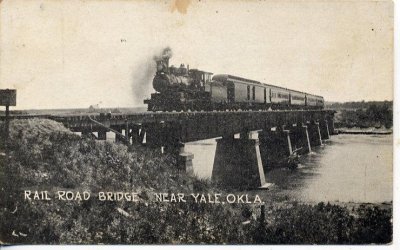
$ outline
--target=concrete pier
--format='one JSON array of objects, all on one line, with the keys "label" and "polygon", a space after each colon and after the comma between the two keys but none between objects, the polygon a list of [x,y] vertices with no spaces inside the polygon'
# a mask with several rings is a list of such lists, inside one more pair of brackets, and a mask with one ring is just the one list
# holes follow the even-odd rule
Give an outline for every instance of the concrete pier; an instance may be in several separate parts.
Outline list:
[{"label": "concrete pier", "polygon": [[261,158],[258,139],[238,138],[234,138],[232,137],[217,139],[217,146],[214,161],[212,175],[212,181],[223,187],[228,187],[242,190],[258,188],[266,184]]},{"label": "concrete pier", "polygon": [[307,126],[303,125],[304,124],[300,122],[295,125],[290,129],[291,133],[292,150],[297,151],[302,154],[309,153],[311,152],[311,148]]},{"label": "concrete pier", "polygon": [[179,152],[177,156],[177,166],[179,170],[184,171],[189,174],[192,175],[194,174],[193,164],[192,161],[194,157],[194,154],[185,151],[185,147],[183,143],[179,145]]},{"label": "concrete pier", "polygon": [[278,128],[278,130],[272,132],[270,129],[263,131],[259,132],[260,150],[261,157],[264,168],[265,169],[276,167],[286,166],[289,164],[288,159],[293,154],[292,146],[290,138],[290,130],[283,130]]},{"label": "concrete pier", "polygon": [[311,122],[307,124],[308,133],[309,135],[309,139],[311,147],[322,145],[322,141],[319,127],[319,123],[314,121],[311,121]]},{"label": "concrete pier", "polygon": [[194,173],[192,159],[193,161],[194,156],[192,153],[188,152],[183,152],[178,155],[178,157],[177,164],[179,169],[191,175]]},{"label": "concrete pier", "polygon": [[330,139],[329,128],[328,129],[328,124],[326,120],[320,120],[319,123],[320,132],[321,136],[321,139],[324,140]]}]

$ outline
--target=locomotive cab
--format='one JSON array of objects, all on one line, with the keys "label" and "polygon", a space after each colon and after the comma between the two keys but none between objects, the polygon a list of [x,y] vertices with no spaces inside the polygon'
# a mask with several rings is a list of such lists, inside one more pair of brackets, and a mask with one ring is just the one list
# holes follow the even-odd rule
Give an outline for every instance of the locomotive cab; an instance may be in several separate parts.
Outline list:
[{"label": "locomotive cab", "polygon": [[211,89],[210,84],[212,77],[213,73],[209,72],[207,72],[195,69],[191,69],[190,71],[189,69],[189,75],[191,76],[192,80],[192,84],[196,87],[204,91],[209,92],[210,92]]}]

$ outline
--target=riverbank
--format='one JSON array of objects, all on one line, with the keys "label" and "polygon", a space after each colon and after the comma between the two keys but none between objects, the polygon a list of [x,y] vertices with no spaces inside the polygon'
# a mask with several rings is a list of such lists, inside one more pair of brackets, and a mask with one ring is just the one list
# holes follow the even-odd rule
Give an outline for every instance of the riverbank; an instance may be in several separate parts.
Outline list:
[{"label": "riverbank", "polygon": [[368,128],[363,128],[355,127],[349,128],[343,127],[345,128],[337,128],[336,131],[339,134],[351,134],[370,135],[388,135],[393,133],[392,129],[382,128],[376,128],[372,127]]},{"label": "riverbank", "polygon": [[[32,119],[11,121],[10,128],[9,154],[1,164],[1,183],[6,185],[2,187],[0,210],[1,222],[0,235],[2,243],[59,244],[197,244],[360,244],[372,243],[385,244],[392,240],[392,207],[373,204],[366,206],[351,207],[347,204],[317,203],[303,203],[290,200],[276,202],[273,198],[261,195],[263,191],[252,193],[248,191],[251,202],[215,203],[215,193],[225,197],[231,194],[238,200],[247,200],[239,195],[245,193],[218,189],[208,181],[202,181],[176,169],[176,160],[172,155],[162,154],[140,146],[129,147],[111,142],[82,139],[69,131],[60,124],[49,120]],[[188,199],[184,202],[174,202],[170,194],[189,194],[214,194],[214,202],[197,202]],[[161,202],[151,198],[154,193],[168,194],[169,198]],[[99,199],[99,192],[112,193],[106,200]],[[126,193],[119,201],[117,192],[127,192],[133,198],[128,199]],[[57,199],[57,191],[64,191],[63,199]],[[92,193],[92,198],[85,199],[84,191]],[[262,204],[254,200],[257,194],[261,197]],[[31,192],[27,199],[26,190]],[[43,191],[49,191],[46,196]]]},{"label": "riverbank", "polygon": [[329,107],[337,111],[335,115],[335,124],[339,127],[344,127],[351,128],[355,127],[366,128],[372,127],[377,128],[383,128],[390,129],[393,125],[393,102],[383,101],[384,102],[356,103],[350,103],[342,105],[334,105]]}]

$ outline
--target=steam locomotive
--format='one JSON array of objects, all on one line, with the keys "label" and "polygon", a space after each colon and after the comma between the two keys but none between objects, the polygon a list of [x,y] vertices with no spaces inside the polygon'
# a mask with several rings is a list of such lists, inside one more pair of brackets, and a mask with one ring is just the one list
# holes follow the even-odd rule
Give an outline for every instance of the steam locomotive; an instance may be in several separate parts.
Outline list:
[{"label": "steam locomotive", "polygon": [[219,74],[212,76],[212,73],[195,69],[190,69],[182,64],[179,67],[169,66],[169,57],[164,57],[156,60],[157,66],[156,74],[153,80],[153,86],[157,93],[151,94],[151,98],[143,101],[148,105],[148,111],[194,111],[233,110],[257,110],[300,109],[324,109],[324,97],[318,96],[298,91],[267,84],[231,75],[223,74]]}]

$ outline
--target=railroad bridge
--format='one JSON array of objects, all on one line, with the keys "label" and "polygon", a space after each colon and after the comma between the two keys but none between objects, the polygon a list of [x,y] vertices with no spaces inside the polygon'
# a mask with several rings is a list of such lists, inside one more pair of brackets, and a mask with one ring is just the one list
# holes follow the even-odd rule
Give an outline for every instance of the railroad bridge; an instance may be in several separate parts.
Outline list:
[{"label": "railroad bridge", "polygon": [[[142,144],[157,150],[168,151],[176,155],[179,169],[193,174],[193,168],[192,164],[193,154],[185,152],[184,143],[218,137],[212,175],[212,180],[220,185],[243,189],[259,188],[266,185],[264,171],[270,167],[287,162],[294,154],[311,152],[311,147],[321,145],[323,140],[329,139],[330,135],[334,134],[334,126],[333,119],[335,111],[331,110],[291,110],[289,111],[250,111],[188,112],[150,112],[127,114],[66,115],[46,117],[62,123],[74,132],[80,132],[85,136],[93,136],[100,140],[106,140],[107,132],[114,132],[116,141],[127,143],[135,143]],[[254,139],[249,136],[252,131],[258,132],[258,139]]]}]

